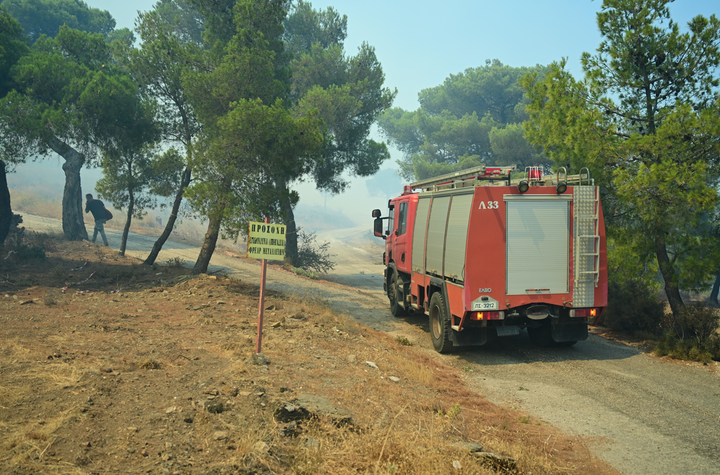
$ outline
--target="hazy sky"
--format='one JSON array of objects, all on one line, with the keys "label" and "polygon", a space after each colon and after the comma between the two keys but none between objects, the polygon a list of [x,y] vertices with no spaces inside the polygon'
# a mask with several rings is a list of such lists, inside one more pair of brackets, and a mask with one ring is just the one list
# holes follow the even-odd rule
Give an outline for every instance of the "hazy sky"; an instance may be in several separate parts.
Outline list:
[{"label": "hazy sky", "polygon": [[[516,67],[550,63],[567,56],[569,67],[577,79],[582,76],[579,59],[583,51],[594,52],[601,40],[596,24],[596,14],[603,2],[599,0],[559,0],[549,1],[527,0],[447,0],[443,1],[413,0],[324,0],[311,2],[314,8],[321,9],[331,6],[348,17],[348,38],[344,47],[349,54],[355,54],[359,45],[366,42],[374,47],[385,72],[387,85],[399,91],[394,105],[411,111],[418,107],[417,95],[423,89],[441,84],[448,75],[484,65],[486,59],[498,59],[505,64]],[[355,222],[371,226],[371,209],[385,207],[385,197],[370,197],[363,180],[355,180],[347,193],[327,200],[328,208],[342,209]],[[85,0],[90,6],[108,10],[116,20],[118,28],[133,27],[137,12],[149,10],[155,4],[155,0]],[[720,3],[716,0],[679,0],[670,6],[673,18],[684,25],[695,15],[720,14]],[[323,205],[324,198],[310,186],[298,186],[302,203]],[[399,152],[393,150],[393,158],[382,168],[395,167],[394,161],[400,158]]]}]

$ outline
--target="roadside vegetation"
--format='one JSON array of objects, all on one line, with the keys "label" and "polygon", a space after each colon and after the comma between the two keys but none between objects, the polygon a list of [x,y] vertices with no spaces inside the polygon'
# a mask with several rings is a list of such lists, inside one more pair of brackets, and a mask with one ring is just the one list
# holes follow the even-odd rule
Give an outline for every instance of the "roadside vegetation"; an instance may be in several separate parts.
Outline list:
[{"label": "roadside vegetation", "polygon": [[699,301],[684,306],[679,316],[674,317],[665,300],[659,297],[659,284],[645,281],[639,278],[632,278],[621,282],[613,281],[609,284],[609,302],[600,324],[615,332],[626,335],[631,339],[642,340],[654,347],[654,353],[659,356],[668,356],[675,359],[696,361],[706,363],[713,361],[720,361],[720,310],[711,304],[709,300]]}]

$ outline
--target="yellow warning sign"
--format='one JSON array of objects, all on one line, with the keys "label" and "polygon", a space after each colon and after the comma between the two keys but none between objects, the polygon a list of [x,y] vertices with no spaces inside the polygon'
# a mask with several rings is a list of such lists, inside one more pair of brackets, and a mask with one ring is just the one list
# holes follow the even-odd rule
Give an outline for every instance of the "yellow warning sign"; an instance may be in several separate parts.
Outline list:
[{"label": "yellow warning sign", "polygon": [[248,257],[257,259],[284,260],[285,248],[286,225],[281,225],[257,222],[249,222],[249,234],[247,247],[248,251]]}]

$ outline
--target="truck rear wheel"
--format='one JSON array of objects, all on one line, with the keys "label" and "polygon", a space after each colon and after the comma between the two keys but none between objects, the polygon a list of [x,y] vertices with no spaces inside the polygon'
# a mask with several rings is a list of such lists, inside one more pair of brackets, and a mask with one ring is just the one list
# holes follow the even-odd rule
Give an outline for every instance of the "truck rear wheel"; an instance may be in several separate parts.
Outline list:
[{"label": "truck rear wheel", "polygon": [[400,291],[397,271],[393,271],[388,291],[391,312],[393,316],[398,317],[406,316],[408,313],[405,309],[401,304],[400,301],[402,298],[403,293]]},{"label": "truck rear wheel", "polygon": [[451,323],[446,311],[445,304],[441,292],[435,292],[431,297],[429,309],[429,319],[431,339],[435,350],[440,353],[447,353],[451,351],[453,345],[450,339]]}]

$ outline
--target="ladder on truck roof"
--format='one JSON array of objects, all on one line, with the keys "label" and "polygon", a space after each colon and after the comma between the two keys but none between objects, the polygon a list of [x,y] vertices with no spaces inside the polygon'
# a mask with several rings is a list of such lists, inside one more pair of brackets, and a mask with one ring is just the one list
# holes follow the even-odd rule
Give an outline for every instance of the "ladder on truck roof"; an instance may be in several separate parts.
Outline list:
[{"label": "ladder on truck roof", "polygon": [[421,189],[427,191],[437,191],[443,189],[450,189],[476,185],[478,181],[497,180],[503,180],[510,184],[510,172],[516,169],[514,166],[490,167],[483,165],[476,167],[418,181],[408,185],[412,189]]},{"label": "ladder on truck roof", "polygon": [[574,199],[574,276],[573,307],[594,307],[594,290],[599,281],[600,256],[599,203],[599,189],[595,186],[583,186],[575,188]]}]

